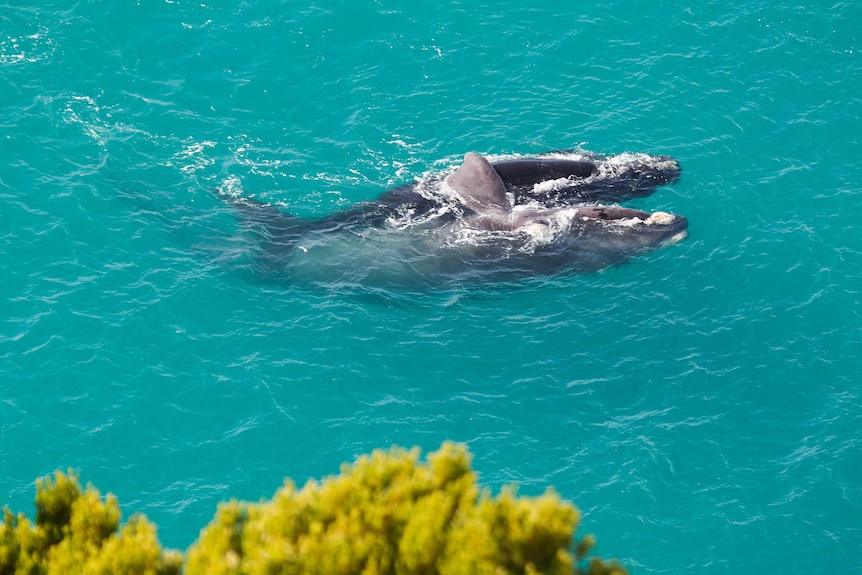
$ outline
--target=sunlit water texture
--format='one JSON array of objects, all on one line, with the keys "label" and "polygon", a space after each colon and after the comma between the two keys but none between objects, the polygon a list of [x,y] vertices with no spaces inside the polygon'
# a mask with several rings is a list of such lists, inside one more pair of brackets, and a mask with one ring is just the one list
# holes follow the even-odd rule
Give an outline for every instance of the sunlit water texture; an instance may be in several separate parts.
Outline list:
[{"label": "sunlit water texture", "polygon": [[[608,1],[575,8],[540,2],[207,3],[166,2],[3,5],[0,9],[0,276],[4,293],[0,339],[0,486],[4,504],[32,515],[33,479],[56,469],[77,468],[85,480],[118,496],[126,516],[141,511],[156,523],[164,545],[185,549],[212,517],[220,500],[268,498],[288,475],[299,482],[337,472],[341,463],[389,444],[436,449],[444,439],[468,443],[482,483],[495,489],[515,481],[525,495],[553,486],[585,512],[581,530],[597,535],[599,555],[618,558],[635,573],[850,573],[862,569],[862,466],[860,385],[862,242],[859,226],[862,116],[861,3],[746,2],[701,4]],[[673,155],[684,168],[681,181],[626,206],[687,216],[689,239],[594,273],[546,273],[503,282],[457,282],[434,289],[299,283],[260,273],[247,257],[255,240],[216,191],[228,189],[305,218],[318,218],[452,166],[468,151],[507,158],[562,149]]]}]

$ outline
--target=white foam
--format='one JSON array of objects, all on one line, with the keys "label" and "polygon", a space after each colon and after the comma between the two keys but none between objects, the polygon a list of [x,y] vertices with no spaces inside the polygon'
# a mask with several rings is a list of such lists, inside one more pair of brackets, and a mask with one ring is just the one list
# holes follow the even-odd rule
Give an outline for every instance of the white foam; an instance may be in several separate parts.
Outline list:
[{"label": "white foam", "polygon": [[219,187],[219,192],[223,195],[235,198],[241,198],[244,194],[242,183],[238,177],[234,176],[229,176],[224,179]]},{"label": "white foam", "polygon": [[533,187],[533,192],[536,194],[546,194],[554,192],[564,188],[569,188],[574,184],[578,182],[577,180],[573,180],[564,177],[563,178],[548,180],[536,183]]},{"label": "white foam", "polygon": [[[527,235],[534,247],[547,245],[555,241],[561,234],[565,234],[570,231],[572,223],[579,213],[577,208],[572,207],[567,209],[541,210],[537,217],[540,221],[533,221],[519,227],[516,231]],[[520,206],[513,208],[513,214],[523,211],[531,211],[537,209],[533,206],[528,205]]]},{"label": "white foam", "polygon": [[516,230],[526,234],[529,236],[531,241],[538,245],[548,245],[555,239],[556,235],[549,225],[537,222],[522,226]]}]

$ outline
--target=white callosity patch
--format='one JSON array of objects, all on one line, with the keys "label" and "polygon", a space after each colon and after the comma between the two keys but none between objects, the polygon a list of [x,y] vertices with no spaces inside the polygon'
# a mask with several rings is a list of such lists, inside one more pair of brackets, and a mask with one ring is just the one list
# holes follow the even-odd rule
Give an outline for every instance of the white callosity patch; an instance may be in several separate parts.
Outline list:
[{"label": "white callosity patch", "polygon": [[676,218],[674,215],[664,212],[654,212],[647,217],[645,220],[637,217],[619,219],[612,222],[617,225],[631,227],[641,224],[646,225],[669,225],[673,223]]},{"label": "white callosity patch", "polygon": [[613,221],[613,224],[622,227],[633,227],[646,223],[638,217],[633,217],[631,218],[624,218]]},{"label": "white callosity patch", "polygon": [[[648,218],[644,220],[637,218],[628,218],[615,221],[616,224],[622,226],[652,225],[663,226],[670,226],[677,220],[677,216],[661,211],[650,214]],[[688,237],[688,232],[683,230],[662,241],[660,245],[666,246],[680,242]]]},{"label": "white callosity patch", "polygon": [[644,223],[648,225],[654,224],[663,225],[669,225],[673,223],[676,218],[674,215],[664,212],[653,212],[650,216]]},{"label": "white callosity patch", "polygon": [[670,245],[678,243],[682,241],[688,237],[688,232],[684,230],[676,234],[664,242],[665,245]]}]

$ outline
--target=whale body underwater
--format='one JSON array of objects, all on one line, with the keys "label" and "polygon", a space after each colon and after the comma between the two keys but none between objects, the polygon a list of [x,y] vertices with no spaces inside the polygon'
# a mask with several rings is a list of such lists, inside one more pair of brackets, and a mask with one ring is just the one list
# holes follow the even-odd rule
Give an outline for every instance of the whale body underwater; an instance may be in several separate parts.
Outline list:
[{"label": "whale body underwater", "polygon": [[221,198],[233,207],[250,235],[248,260],[256,273],[301,282],[340,286],[373,286],[400,285],[431,287],[469,282],[509,281],[539,274],[588,273],[625,262],[631,258],[685,238],[688,222],[683,216],[662,212],[651,213],[617,205],[623,201],[652,194],[658,187],[676,182],[682,172],[676,159],[645,154],[624,154],[607,157],[584,152],[564,151],[492,162],[477,153],[467,153],[460,167],[426,174],[416,182],[385,191],[373,201],[361,202],[345,210],[315,219],[296,217],[277,206],[220,190]]}]

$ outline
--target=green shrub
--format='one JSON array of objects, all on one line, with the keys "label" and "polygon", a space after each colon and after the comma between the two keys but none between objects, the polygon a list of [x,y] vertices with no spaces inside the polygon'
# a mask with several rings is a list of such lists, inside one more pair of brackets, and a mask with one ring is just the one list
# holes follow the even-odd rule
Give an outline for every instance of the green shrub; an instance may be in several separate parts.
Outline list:
[{"label": "green shrub", "polygon": [[36,506],[37,512],[35,526],[22,513],[15,517],[6,507],[0,525],[0,575],[64,575],[71,574],[94,575],[130,574],[153,575],[167,575],[179,573],[182,560],[180,553],[163,551],[156,537],[155,529],[143,516],[135,516],[119,530],[120,512],[116,499],[110,494],[103,501],[99,492],[91,486],[82,491],[76,474],[71,471],[67,474],[57,471],[53,477],[48,476],[37,481]]},{"label": "green shrub", "polygon": [[568,574],[583,572],[599,575],[625,572],[618,564],[592,560],[584,571],[576,571],[576,564],[593,544],[590,537],[579,542],[575,557],[569,551],[579,516],[575,508],[550,491],[537,498],[516,497],[514,489],[506,489],[496,498],[478,488],[465,447],[446,443],[438,452],[428,455],[428,465],[419,463],[419,449],[408,451],[396,448],[362,457],[354,464],[342,466],[341,474],[297,489],[289,480],[269,502],[250,503],[231,502],[220,506],[215,518],[188,552],[185,574],[252,575],[286,574],[357,575],[397,574],[440,575]]},{"label": "green shrub", "polygon": [[0,575],[109,574],[166,575],[170,574],[243,575],[303,574],[338,575],[441,575],[574,574],[609,575],[626,573],[617,563],[593,559],[584,565],[583,557],[594,544],[589,536],[578,541],[572,553],[574,532],[579,520],[578,510],[551,491],[534,498],[520,497],[509,487],[495,497],[477,485],[465,447],[448,443],[420,463],[418,449],[377,451],[341,468],[341,474],[297,488],[288,479],[271,500],[252,503],[233,501],[220,505],[214,519],[185,555],[161,549],[154,526],[139,515],[120,527],[120,509],[112,494],[103,499],[92,485],[82,491],[76,474],[58,472],[37,482],[35,523],[4,508],[0,532]]}]

